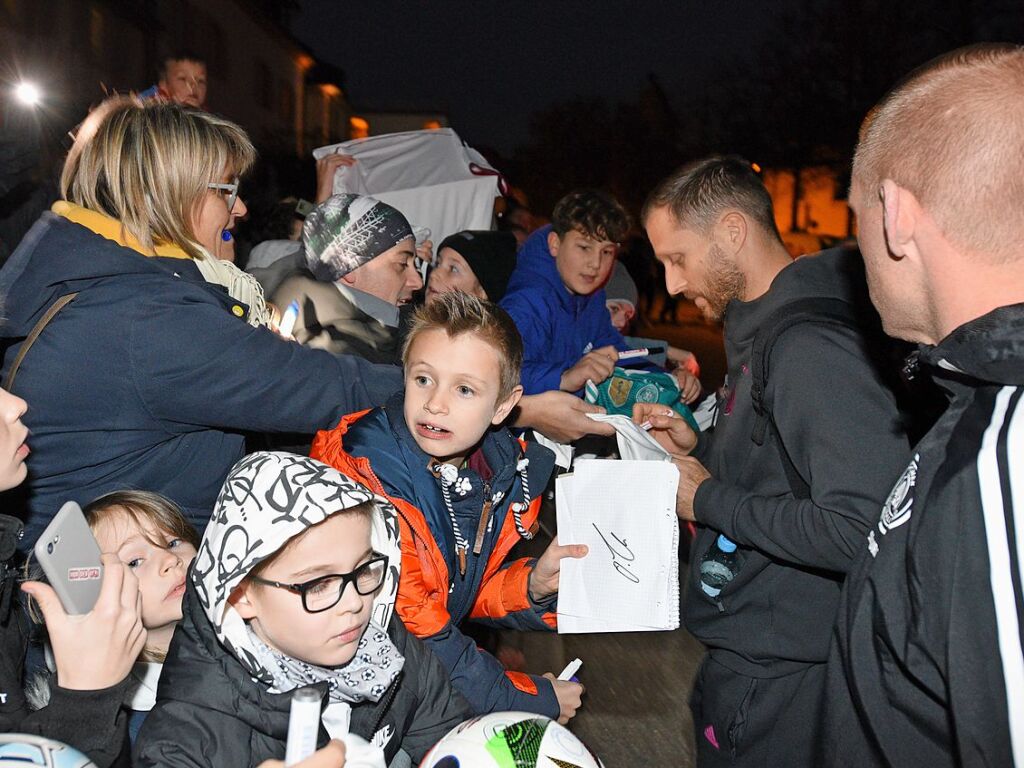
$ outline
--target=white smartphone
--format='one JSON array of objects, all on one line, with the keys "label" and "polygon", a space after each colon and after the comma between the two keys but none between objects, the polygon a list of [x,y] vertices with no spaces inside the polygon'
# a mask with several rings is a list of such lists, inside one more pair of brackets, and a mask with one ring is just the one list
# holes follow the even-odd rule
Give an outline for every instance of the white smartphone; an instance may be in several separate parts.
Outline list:
[{"label": "white smartphone", "polygon": [[78,504],[72,500],[63,505],[34,546],[34,554],[67,613],[78,615],[88,613],[94,606],[99,596],[103,572],[99,547]]}]

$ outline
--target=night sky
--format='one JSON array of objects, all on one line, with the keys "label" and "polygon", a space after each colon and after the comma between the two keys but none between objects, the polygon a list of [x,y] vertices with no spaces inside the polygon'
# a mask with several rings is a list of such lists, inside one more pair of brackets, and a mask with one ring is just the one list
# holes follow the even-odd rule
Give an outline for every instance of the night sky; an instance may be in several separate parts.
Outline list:
[{"label": "night sky", "polygon": [[436,110],[446,112],[457,131],[471,143],[492,146],[506,153],[527,140],[530,115],[540,108],[575,97],[602,97],[612,104],[635,97],[653,72],[673,99],[682,94],[712,88],[725,70],[742,70],[765,38],[781,2],[710,0],[511,0],[503,3],[467,0],[375,0],[357,3],[341,0],[303,0],[293,32],[319,57],[345,70],[348,97],[357,109]]}]

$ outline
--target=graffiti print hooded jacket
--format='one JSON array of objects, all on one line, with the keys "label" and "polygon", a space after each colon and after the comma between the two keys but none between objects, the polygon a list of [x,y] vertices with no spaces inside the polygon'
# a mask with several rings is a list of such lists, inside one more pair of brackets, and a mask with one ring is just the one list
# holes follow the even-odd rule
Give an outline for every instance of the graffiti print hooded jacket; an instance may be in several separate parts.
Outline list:
[{"label": "graffiti print hooded jacket", "polygon": [[[399,575],[400,553],[396,515],[390,503],[322,463],[289,453],[254,453],[236,464],[224,485],[214,513],[189,576],[181,623],[177,628],[167,655],[155,706],[142,727],[135,751],[136,766],[204,766],[257,765],[263,760],[284,758],[292,691],[311,682],[326,695],[317,746],[325,746],[338,701],[351,705],[350,731],[383,748],[388,763],[402,747],[417,762],[441,736],[471,714],[463,698],[455,692],[441,664],[393,615]],[[390,558],[384,581],[374,599],[371,619],[352,662],[330,671],[317,682],[292,679],[286,691],[275,669],[268,667],[246,624],[228,601],[232,592],[257,564],[276,552],[291,539],[337,512],[374,499],[378,509],[370,525],[373,550]],[[360,680],[343,680],[351,674]]]}]

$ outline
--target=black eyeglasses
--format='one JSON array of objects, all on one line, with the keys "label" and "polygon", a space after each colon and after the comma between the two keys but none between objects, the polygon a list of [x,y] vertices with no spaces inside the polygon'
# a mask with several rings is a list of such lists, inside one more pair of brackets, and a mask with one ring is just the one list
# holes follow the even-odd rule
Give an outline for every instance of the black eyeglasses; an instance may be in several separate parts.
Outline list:
[{"label": "black eyeglasses", "polygon": [[329,574],[300,584],[290,584],[267,580],[256,576],[250,576],[252,581],[266,585],[285,589],[299,594],[305,611],[309,613],[318,613],[334,607],[340,600],[348,584],[352,583],[358,594],[364,596],[372,594],[381,586],[387,569],[388,557],[383,555],[377,555],[351,572],[344,574]]}]

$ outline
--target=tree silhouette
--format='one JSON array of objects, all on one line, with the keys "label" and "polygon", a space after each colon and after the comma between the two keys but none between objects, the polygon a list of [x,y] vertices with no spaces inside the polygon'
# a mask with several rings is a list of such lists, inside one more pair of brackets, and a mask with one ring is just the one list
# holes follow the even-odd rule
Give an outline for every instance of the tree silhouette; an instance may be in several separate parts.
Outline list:
[{"label": "tree silhouette", "polygon": [[601,100],[575,100],[550,107],[534,116],[528,143],[516,152],[511,174],[515,183],[526,190],[537,213],[548,213],[560,195],[578,186],[599,186],[610,190],[635,212],[655,183],[681,163],[714,152],[737,152],[766,167],[792,171],[798,183],[803,169],[820,168],[845,184],[859,125],[870,107],[893,85],[914,68],[945,51],[985,39],[1024,43],[1024,3],[1018,0],[808,0],[796,0],[789,13],[778,14],[752,66],[745,59],[698,92],[677,93],[674,102],[652,75],[634,100],[612,106]]}]

